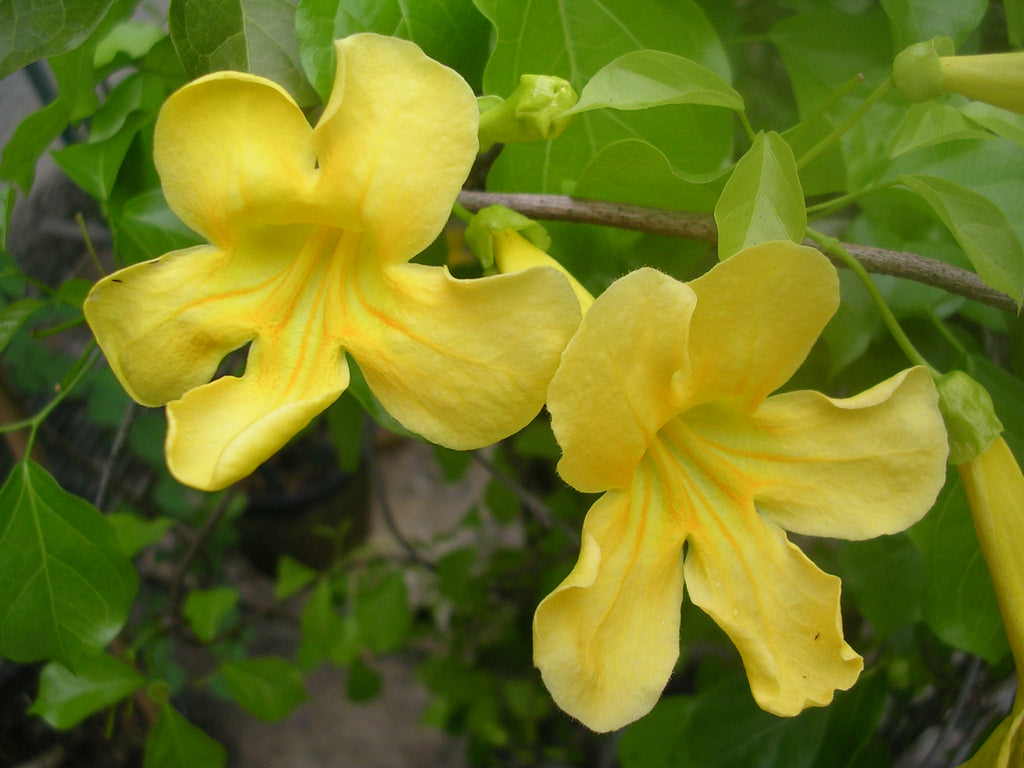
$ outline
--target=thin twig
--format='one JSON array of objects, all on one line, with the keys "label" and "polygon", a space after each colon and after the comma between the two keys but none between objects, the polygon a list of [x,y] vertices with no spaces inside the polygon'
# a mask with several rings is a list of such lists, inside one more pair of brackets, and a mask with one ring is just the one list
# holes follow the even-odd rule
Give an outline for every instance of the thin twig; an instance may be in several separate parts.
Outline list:
[{"label": "thin twig", "polygon": [[94,504],[97,509],[103,510],[112,475],[113,469],[122,451],[135,416],[137,412],[137,404],[133,401],[129,401],[124,413],[120,424],[112,442],[111,448],[102,469]]},{"label": "thin twig", "polygon": [[[712,215],[573,198],[559,195],[489,193],[477,191],[463,191],[458,198],[460,203],[473,212],[490,205],[503,205],[535,219],[592,224],[717,243],[717,229]],[[904,278],[942,289],[950,293],[1017,314],[1017,303],[1012,297],[985,284],[976,274],[940,261],[904,251],[897,251],[849,243],[841,243],[870,272]],[[804,241],[808,245],[816,247],[811,241]],[[843,266],[840,261],[834,260],[837,266]]]}]

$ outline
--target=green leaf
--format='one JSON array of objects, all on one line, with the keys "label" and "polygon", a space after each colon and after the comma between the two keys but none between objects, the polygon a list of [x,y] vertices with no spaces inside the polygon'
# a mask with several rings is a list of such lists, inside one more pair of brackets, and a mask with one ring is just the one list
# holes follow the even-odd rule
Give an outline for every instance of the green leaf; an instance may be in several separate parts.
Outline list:
[{"label": "green leaf", "polygon": [[806,210],[795,158],[788,144],[776,133],[758,133],[752,146],[737,163],[715,207],[715,216],[719,233],[718,252],[721,261],[745,247],[772,240],[788,239],[798,243],[802,242],[806,228]]},{"label": "green leaf", "polygon": [[828,723],[813,768],[849,768],[861,764],[861,759],[875,738],[885,712],[889,693],[887,676],[880,670],[870,670],[862,675],[853,688],[847,691],[837,691],[833,702],[828,708]]},{"label": "green leaf", "polygon": [[168,207],[161,189],[156,188],[133,197],[111,211],[111,224],[116,239],[118,252],[129,264],[156,258],[168,252],[201,244],[203,239],[187,227]]},{"label": "green leaf", "polygon": [[282,657],[273,656],[247,658],[222,663],[217,673],[233,699],[242,707],[258,718],[269,721],[278,721],[288,716],[293,709],[308,698],[304,683],[302,671],[295,665]]},{"label": "green leaf", "polygon": [[672,104],[698,104],[723,107],[740,112],[744,110],[743,98],[734,89],[714,72],[692,60],[663,51],[639,50],[622,55],[598,70],[583,88],[578,103],[564,114],[574,114],[601,108],[633,110]]},{"label": "green leaf", "polygon": [[925,622],[934,633],[948,644],[981,656],[991,663],[996,663],[1006,654],[1009,648],[991,581],[974,530],[967,501],[958,474],[950,472],[945,487],[928,515],[908,530],[910,537],[923,556],[925,578],[923,608]]},{"label": "green leaf", "polygon": [[703,174],[690,174],[677,170],[662,151],[645,141],[626,139],[608,145],[600,150],[582,171],[573,192],[576,197],[695,212],[712,212],[728,177],[729,170]]},{"label": "green leaf", "polygon": [[993,133],[1024,148],[1024,116],[977,101],[971,101],[960,107],[959,111],[971,121],[987,129]]},{"label": "green leaf", "polygon": [[[495,26],[498,37],[484,73],[484,93],[506,96],[514,91],[522,74],[545,74],[565,78],[579,91],[600,69],[619,56],[642,49],[662,51],[693,60],[728,82],[730,65],[714,30],[695,1],[681,0],[668,4],[649,0],[538,0],[528,3],[476,0],[477,5]],[[719,170],[732,156],[733,117],[722,109],[686,104],[623,113],[601,110],[580,114],[557,140],[530,142],[506,146],[487,177],[490,189],[566,194],[585,168],[604,146],[623,139],[640,139],[660,149],[674,168],[687,173],[711,173]]]},{"label": "green leaf", "polygon": [[1024,248],[1003,211],[987,198],[977,192],[941,177],[901,175],[898,180],[922,197],[951,232],[982,279],[991,286],[1007,293],[1020,305],[1024,297]]},{"label": "green leaf", "polygon": [[93,55],[93,64],[96,69],[102,69],[122,59],[133,61],[143,58],[157,43],[166,37],[166,33],[158,24],[129,20],[116,25],[96,46]]},{"label": "green leaf", "polygon": [[239,597],[238,591],[231,587],[221,587],[207,590],[194,590],[189,593],[183,605],[183,613],[195,633],[201,640],[209,642],[216,636],[223,622],[238,603]]},{"label": "green leaf", "polygon": [[8,0],[0,5],[0,79],[36,60],[52,56],[76,47],[89,36],[113,4],[114,0],[16,0]]},{"label": "green leaf", "polygon": [[146,547],[158,542],[174,524],[174,520],[166,517],[159,517],[151,519],[146,519],[132,513],[110,513],[105,516],[116,532],[124,551],[130,558]]},{"label": "green leaf", "polygon": [[10,226],[11,219],[17,195],[15,188],[9,184],[5,184],[0,190],[0,254],[5,254],[7,251],[7,236]]},{"label": "green leaf", "polygon": [[378,580],[360,584],[356,597],[355,614],[364,643],[372,652],[381,653],[397,650],[403,646],[412,628],[412,617],[404,580],[401,572],[395,571],[387,574]]},{"label": "green leaf", "polygon": [[358,32],[373,32],[403,38],[417,43],[428,56],[460,72],[476,91],[480,91],[484,64],[489,50],[487,21],[468,0],[299,0],[296,12],[296,26],[302,65],[324,102],[328,99],[333,83],[336,64],[333,41]]},{"label": "green leaf", "polygon": [[36,164],[41,156],[65,129],[68,125],[71,117],[71,111],[66,101],[59,98],[45,107],[29,115],[23,119],[6,145],[0,158],[0,178],[15,182],[27,196],[34,182]]},{"label": "green leaf", "polygon": [[649,714],[628,727],[623,733],[617,747],[617,756],[623,768],[695,768],[695,763],[689,745],[689,725],[696,703],[692,696],[664,696]]},{"label": "green leaf", "polygon": [[379,694],[382,683],[379,673],[357,657],[347,669],[346,692],[349,699],[356,702],[365,702],[373,699]]},{"label": "green leaf", "polygon": [[1024,0],[1003,0],[1002,4],[1006,18],[1007,36],[1011,45],[1019,49],[1024,45]]},{"label": "green leaf", "polygon": [[988,0],[881,0],[882,7],[891,20],[897,49],[901,49],[914,43],[941,35],[951,38],[958,48],[980,24],[989,6]]},{"label": "green leaf", "polygon": [[991,138],[991,134],[979,130],[958,110],[945,104],[930,101],[910,105],[903,121],[891,139],[888,151],[889,157],[896,157],[907,152],[953,140],[964,139],[982,139]]},{"label": "green leaf", "polygon": [[333,589],[327,580],[320,582],[314,589],[303,607],[300,619],[301,641],[298,653],[299,666],[304,670],[310,671],[332,655],[333,650],[344,633],[342,619],[334,608]]},{"label": "green leaf", "polygon": [[25,298],[14,302],[0,309],[0,355],[2,353],[12,338],[36,310],[46,305],[43,301],[33,298]]},{"label": "green leaf", "polygon": [[0,656],[24,663],[51,658],[75,670],[82,658],[101,650],[122,628],[139,580],[110,523],[88,502],[63,490],[47,472],[29,460],[16,465],[0,492]]},{"label": "green leaf", "polygon": [[[857,606],[874,628],[873,637],[880,641],[898,626],[919,620],[921,616],[921,601],[924,585],[922,574],[923,564],[920,553],[906,535],[900,534],[861,541],[844,542],[839,551],[839,575],[843,581],[844,595],[849,592]],[[901,575],[898,580],[891,577],[896,573]]]},{"label": "green leaf", "polygon": [[75,673],[57,662],[48,663],[40,674],[38,695],[27,712],[40,716],[58,730],[68,730],[93,713],[115,704],[133,693],[145,684],[145,679],[135,668],[108,654],[100,654],[84,659]]},{"label": "green leaf", "polygon": [[337,455],[340,467],[347,472],[354,473],[359,467],[362,456],[366,413],[354,395],[347,390],[326,410],[326,418],[330,435]]},{"label": "green leaf", "polygon": [[171,0],[168,17],[171,38],[186,72],[193,78],[215,71],[230,70],[252,73],[273,80],[287,89],[302,107],[316,103],[318,96],[305,77],[300,63],[295,25],[295,10],[298,0]]},{"label": "green leaf", "polygon": [[187,720],[169,703],[164,703],[161,707],[158,719],[146,741],[143,768],[183,768],[183,766],[195,766],[195,768],[223,768],[227,761],[227,753],[225,747]]},{"label": "green leaf", "polygon": [[317,575],[316,571],[287,555],[282,555],[278,562],[277,576],[274,589],[276,598],[280,600],[294,595],[310,584]]}]

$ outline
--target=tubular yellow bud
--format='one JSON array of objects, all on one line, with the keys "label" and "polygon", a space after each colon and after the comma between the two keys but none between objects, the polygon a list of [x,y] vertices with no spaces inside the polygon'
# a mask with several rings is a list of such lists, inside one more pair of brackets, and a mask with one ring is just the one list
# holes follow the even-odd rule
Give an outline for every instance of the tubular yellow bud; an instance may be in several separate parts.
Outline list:
[{"label": "tubular yellow bud", "polygon": [[508,98],[492,107],[486,108],[489,101],[480,103],[484,110],[480,117],[479,133],[480,149],[484,151],[494,144],[553,139],[560,135],[572,120],[570,116],[561,116],[578,102],[578,96],[568,81],[558,77],[543,75],[523,75],[517,88]]},{"label": "tubular yellow bud", "polygon": [[585,313],[595,299],[560,263],[531,243],[514,230],[494,231],[494,258],[497,269],[503,273],[519,272],[537,266],[549,266],[564,274],[568,280],[580,303],[581,312]]},{"label": "tubular yellow bud", "polygon": [[1024,114],[1024,51],[993,54],[944,57],[940,58],[942,86],[947,90],[1011,111]]}]

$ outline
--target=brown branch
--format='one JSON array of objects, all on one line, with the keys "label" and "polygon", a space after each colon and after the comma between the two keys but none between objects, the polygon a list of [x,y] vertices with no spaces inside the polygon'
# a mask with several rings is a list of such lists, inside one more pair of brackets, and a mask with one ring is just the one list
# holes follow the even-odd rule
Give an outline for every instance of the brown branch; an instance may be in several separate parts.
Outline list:
[{"label": "brown branch", "polygon": [[[592,224],[698,240],[710,243],[717,243],[717,229],[712,215],[573,198],[559,195],[492,193],[465,190],[459,196],[459,202],[472,212],[490,205],[503,205],[532,218],[547,220]],[[1017,314],[1017,303],[1010,296],[987,285],[976,274],[937,260],[906,252],[888,250],[869,246],[843,243],[844,247],[861,262],[868,271],[908,279],[942,289],[947,292]],[[805,244],[816,247],[809,239]]]}]

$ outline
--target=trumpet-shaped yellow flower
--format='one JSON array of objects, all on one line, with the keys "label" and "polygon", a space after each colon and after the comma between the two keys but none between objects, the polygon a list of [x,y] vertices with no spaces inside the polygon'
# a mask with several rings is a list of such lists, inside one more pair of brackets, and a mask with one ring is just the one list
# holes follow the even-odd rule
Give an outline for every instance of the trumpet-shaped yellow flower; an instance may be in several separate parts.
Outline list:
[{"label": "trumpet-shaped yellow flower", "polygon": [[579,302],[582,313],[587,311],[595,299],[587,290],[563,265],[514,230],[508,229],[493,232],[494,244],[493,248],[495,265],[501,273],[514,273],[541,266],[554,268],[566,277]]},{"label": "trumpet-shaped yellow flower", "polygon": [[1018,688],[1012,712],[962,768],[1017,768],[1024,764],[1024,693],[1021,686],[1021,675],[1024,668],[1024,558],[1021,551],[1024,538],[1024,475],[1004,439],[998,436],[982,454],[958,466],[970,506],[974,526],[994,587],[1017,670]]},{"label": "trumpet-shaped yellow flower", "polygon": [[[290,96],[274,82],[244,73],[224,72],[202,77],[174,93],[162,108],[155,130],[155,160],[168,204],[183,221],[211,243],[126,268],[98,282],[86,301],[85,315],[118,378],[132,397],[146,406],[168,405],[167,461],[173,474],[184,483],[212,491],[246,476],[338,397],[350,381],[346,352],[357,362],[376,398],[406,427],[437,443],[460,449],[483,446],[518,430],[538,412],[561,351],[580,319],[576,299],[563,277],[549,269],[463,281],[454,279],[444,269],[407,263],[439,234],[477,152],[478,109],[471,88],[453,71],[426,57],[415,44],[363,33],[337,42],[337,73],[331,98],[314,128]],[[251,342],[244,375],[212,379],[225,354]]]},{"label": "trumpet-shaped yellow flower", "polygon": [[924,516],[944,482],[947,441],[931,377],[924,368],[909,369],[855,397],[834,400],[812,390],[770,395],[796,371],[838,304],[838,275],[824,256],[812,249],[781,240],[744,249],[687,285],[650,269],[640,269],[613,283],[588,310],[550,385],[548,399],[554,432],[564,452],[558,468],[565,481],[584,492],[605,492],[586,515],[579,560],[564,581],[538,605],[534,619],[534,660],[557,704],[595,731],[612,731],[644,715],[655,705],[677,661],[684,580],[692,602],[710,614],[738,647],[756,701],[767,711],[786,716],[832,701],[834,690],[851,687],[862,669],[862,660],[844,640],[840,621],[840,580],[819,570],[784,533],[860,539],[900,531]]}]

